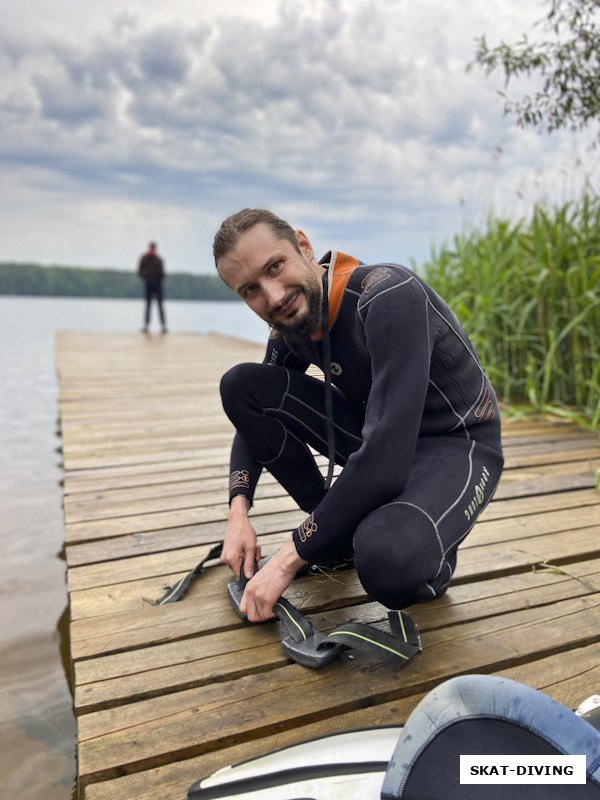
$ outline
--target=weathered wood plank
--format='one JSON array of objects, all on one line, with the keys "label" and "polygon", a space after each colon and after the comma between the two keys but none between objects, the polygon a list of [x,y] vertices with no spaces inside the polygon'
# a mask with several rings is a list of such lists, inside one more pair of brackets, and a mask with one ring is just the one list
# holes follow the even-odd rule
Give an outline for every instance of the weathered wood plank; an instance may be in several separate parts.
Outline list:
[{"label": "weathered wood plank", "polygon": [[[119,563],[111,562],[113,569],[104,570],[105,577],[96,583],[97,577],[101,572],[96,569],[93,573],[95,585],[77,588],[72,584],[77,572],[70,579],[72,619],[110,613],[112,610],[138,607],[144,598],[155,598],[160,596],[165,586],[172,585],[187,574],[201,558],[189,556],[184,567],[181,553],[178,549],[175,554],[178,566],[172,572],[169,568],[170,562],[168,556],[163,556],[162,560],[145,560],[146,575],[143,579],[124,582],[120,577]],[[531,526],[531,517],[520,518],[519,523],[508,526],[500,521],[486,524],[482,523],[461,546],[459,561],[461,569],[457,570],[456,578],[465,577],[462,569],[464,562],[463,554],[474,548],[479,548],[485,545],[497,545],[522,539],[522,552],[542,552],[532,537],[546,535],[548,531],[555,532],[571,528],[572,513],[568,510],[544,515],[532,515],[535,524]],[[599,527],[591,524],[600,518],[598,504],[590,507],[582,507],[578,516],[579,524],[593,529],[583,538],[589,542],[589,533],[594,536]],[[584,539],[574,533],[573,537],[579,552]],[[206,577],[202,583],[202,592],[209,592],[209,584]],[[125,569],[130,570],[133,565],[125,563]],[[597,492],[591,492],[592,496],[598,496]],[[567,556],[567,551],[563,551],[563,558]]]},{"label": "weathered wood plank", "polygon": [[[178,461],[165,461],[157,463],[142,463],[120,466],[109,465],[103,468],[96,468],[85,470],[70,470],[65,476],[65,495],[67,500],[79,492],[90,492],[104,490],[120,490],[125,491],[130,487],[149,487],[174,480],[212,479],[221,482],[227,480],[229,448],[210,453],[212,461],[188,459],[184,462]],[[502,481],[496,493],[497,498],[519,495],[509,491],[512,483],[523,481],[528,495],[560,490],[552,486],[545,488],[541,483],[546,479],[554,476],[589,475],[592,481],[596,470],[600,465],[600,459],[584,452],[578,460],[551,464],[539,464],[526,467],[511,467],[509,462],[503,474]],[[266,472],[261,479],[261,484],[272,480]],[[319,463],[324,464],[324,459],[317,459]]]},{"label": "weathered wood plank", "polygon": [[[201,602],[195,612],[196,598],[191,596],[184,602],[156,608],[142,603],[144,607],[73,621],[71,629],[73,657],[81,658],[100,653],[121,651],[133,647],[169,641],[191,635],[205,629],[206,622],[219,612],[223,605],[218,597]],[[581,530],[577,536],[563,537],[562,532],[520,541],[517,550],[511,542],[486,547],[466,549],[460,556],[456,573],[455,584],[476,577],[480,580],[528,570],[545,562],[563,565],[575,558],[588,559],[600,557],[600,525]],[[309,610],[295,594],[292,601],[304,610]],[[222,596],[225,597],[225,587],[229,577],[224,574]]]},{"label": "weathered wood plank", "polygon": [[[70,487],[65,486],[64,506],[70,515],[80,510],[104,516],[122,515],[118,513],[110,514],[112,510],[118,511],[129,504],[143,500],[154,500],[158,497],[171,497],[199,492],[198,504],[204,505],[204,493],[223,491],[225,474],[222,470],[216,478],[209,472],[179,470],[175,473],[166,473],[139,478],[133,485],[119,483],[118,488],[106,488],[91,483],[87,488],[81,484],[73,486],[73,481],[69,481]],[[523,468],[504,473],[489,509],[494,508],[495,501],[520,497],[534,497],[545,494],[565,492],[585,488],[593,488],[595,483],[595,469],[600,467],[600,460],[590,463],[586,461],[566,464],[544,465],[535,470]],[[278,497],[284,495],[284,490],[269,473],[265,471],[256,489],[256,497]],[[67,521],[78,521],[74,515]]]},{"label": "weathered wood plank", "polygon": [[[118,465],[134,465],[143,463],[148,459],[156,463],[165,462],[175,459],[201,459],[203,455],[203,448],[201,443],[184,447],[185,439],[177,449],[170,451],[167,446],[150,451],[134,452],[127,454],[115,452],[109,454],[65,455],[64,467],[69,470],[88,469]],[[558,443],[556,449],[551,443],[525,449],[505,452],[505,462],[507,470],[517,467],[534,466],[543,463],[563,463],[571,461],[578,461],[585,457],[596,459],[600,457],[600,448],[596,442],[583,440],[574,448],[570,442]],[[228,462],[228,452],[223,448],[220,455],[220,463],[225,466]],[[216,436],[216,441],[226,441],[228,436],[224,433]]]},{"label": "weathered wood plank", "polygon": [[[67,499],[65,503],[65,521],[69,524],[86,521],[128,516],[139,516],[158,511],[210,506],[222,499],[228,499],[227,479],[222,476],[211,480],[162,484],[159,489],[144,487],[138,492],[130,490],[110,493],[76,496],[75,501]],[[541,479],[532,481],[529,471],[524,482],[510,481],[510,490],[505,489],[503,483],[481,518],[494,518],[559,508],[572,507],[578,503],[590,505],[593,501],[582,492],[578,496],[570,497],[576,489],[593,488],[595,477],[589,470],[578,475],[574,474],[558,476],[547,481],[549,491],[542,492]],[[279,505],[286,505],[286,495],[281,486],[272,480],[258,485],[255,497],[257,501],[272,500],[274,510],[280,510]],[[504,489],[505,503],[499,496]],[[527,498],[519,504],[517,498]],[[559,496],[561,492],[569,492],[563,497]],[[263,507],[261,512],[268,513],[267,509]]]},{"label": "weathered wood plank", "polygon": [[[80,713],[159,694],[205,684],[218,677],[233,679],[242,671],[271,669],[286,662],[267,625],[261,626],[259,635],[245,626],[240,629],[222,632],[213,636],[190,639],[119,654],[81,661],[76,664],[76,686],[75,705]],[[580,579],[547,571],[525,573],[488,581],[483,584],[453,586],[447,595],[434,603],[411,609],[410,613],[417,621],[420,631],[460,624],[537,606],[546,606],[558,601],[600,591],[600,560],[569,566],[569,572]],[[319,616],[320,630],[330,630],[345,617],[373,619],[372,614],[363,617],[364,610],[355,607],[342,613],[337,612]],[[235,652],[244,655],[242,668],[239,660],[228,657]],[[319,607],[318,598],[313,598],[309,605]],[[352,585],[360,594],[360,584],[356,580]],[[373,605],[370,612],[378,611]],[[382,614],[375,614],[380,620]]]},{"label": "weathered wood plank", "polygon": [[[66,527],[66,541],[70,543],[109,538],[147,531],[201,524],[211,522],[225,521],[228,513],[228,501],[201,506],[177,507],[171,510],[142,512],[140,508],[136,514],[126,516],[80,522],[70,522]],[[558,526],[572,523],[572,515],[568,509],[572,501],[585,507],[582,511],[583,525],[591,524],[598,519],[597,510],[587,510],[586,503],[597,505],[600,501],[598,493],[593,490],[583,490],[576,494],[575,500],[568,496],[557,498],[553,495],[544,495],[531,501],[531,513],[522,518],[520,526],[536,531],[545,524],[547,512],[535,513],[540,509],[557,506],[568,510],[552,512],[555,516],[554,526]],[[253,508],[254,514],[258,516],[287,512],[296,512],[298,508],[294,501],[286,494],[276,498],[257,498]],[[504,507],[504,517],[519,515],[520,500],[505,501],[508,505],[490,504],[487,518],[499,517]],[[483,518],[477,527],[478,533],[485,523]],[[593,521],[587,521],[591,516]]]},{"label": "weathered wood plank", "polygon": [[[224,527],[223,520],[201,524],[139,532],[87,544],[71,544],[66,551],[67,565],[74,566],[152,553],[166,552],[176,549],[196,546],[202,543],[213,544],[222,539]],[[252,523],[260,537],[273,533],[287,533],[302,522],[305,515],[301,512],[284,513],[253,517]],[[474,537],[470,535],[465,542],[463,548],[471,548]],[[482,520],[474,532],[487,524]],[[558,557],[553,546],[553,558]]]}]

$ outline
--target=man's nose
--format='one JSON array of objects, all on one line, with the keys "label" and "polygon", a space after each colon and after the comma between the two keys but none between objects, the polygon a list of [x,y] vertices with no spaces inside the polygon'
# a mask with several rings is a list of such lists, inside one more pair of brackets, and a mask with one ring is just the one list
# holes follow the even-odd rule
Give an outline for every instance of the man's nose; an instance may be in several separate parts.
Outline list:
[{"label": "man's nose", "polygon": [[276,281],[272,281],[265,289],[265,293],[270,308],[277,308],[284,302],[286,295],[285,287],[279,285]]}]

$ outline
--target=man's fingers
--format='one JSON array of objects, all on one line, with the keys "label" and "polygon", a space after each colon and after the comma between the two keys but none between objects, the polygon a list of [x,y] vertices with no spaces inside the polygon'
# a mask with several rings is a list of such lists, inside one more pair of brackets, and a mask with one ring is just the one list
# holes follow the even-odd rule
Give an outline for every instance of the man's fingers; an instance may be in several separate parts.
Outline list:
[{"label": "man's fingers", "polygon": [[239,577],[244,560],[243,552],[234,557],[230,552],[224,550],[220,557],[220,561],[225,564],[229,565],[235,574]]},{"label": "man's fingers", "polygon": [[244,573],[246,578],[250,579],[254,576],[255,570],[254,566],[255,558],[255,552],[254,550],[250,553],[249,551],[246,553],[244,565]]},{"label": "man's fingers", "polygon": [[247,618],[249,622],[259,622],[263,621],[259,607],[254,597],[249,594],[247,590],[246,590],[243,595],[240,605],[240,610]]},{"label": "man's fingers", "polygon": [[261,613],[261,606],[254,594],[251,587],[249,591],[250,584],[248,584],[244,592],[240,605],[240,611],[244,614],[250,622],[260,622],[264,620],[264,618]]}]

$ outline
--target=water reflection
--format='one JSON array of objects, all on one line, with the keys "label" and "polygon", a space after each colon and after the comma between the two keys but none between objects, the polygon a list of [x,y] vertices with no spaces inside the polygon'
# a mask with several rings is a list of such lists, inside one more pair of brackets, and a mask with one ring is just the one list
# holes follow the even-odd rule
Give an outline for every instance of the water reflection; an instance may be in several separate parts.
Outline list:
[{"label": "water reflection", "polygon": [[[0,481],[0,543],[2,547],[0,598],[0,797],[33,800],[71,800],[74,795],[76,732],[69,682],[68,617],[64,559],[57,556],[64,544],[60,458],[57,452],[57,387],[55,373],[54,342],[56,329],[117,330],[139,330],[140,301],[49,298],[0,297]],[[219,332],[256,341],[266,340],[266,326],[240,303],[168,303],[169,326],[172,331]]]}]

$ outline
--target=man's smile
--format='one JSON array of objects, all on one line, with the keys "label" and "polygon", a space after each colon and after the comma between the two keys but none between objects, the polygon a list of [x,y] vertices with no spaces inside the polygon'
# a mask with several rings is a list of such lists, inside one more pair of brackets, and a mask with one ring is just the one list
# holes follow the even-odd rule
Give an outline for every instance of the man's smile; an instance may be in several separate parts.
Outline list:
[{"label": "man's smile", "polygon": [[282,304],[272,309],[270,316],[273,317],[281,317],[288,318],[293,316],[297,313],[298,309],[299,298],[301,293],[301,289],[297,289],[286,297]]}]

